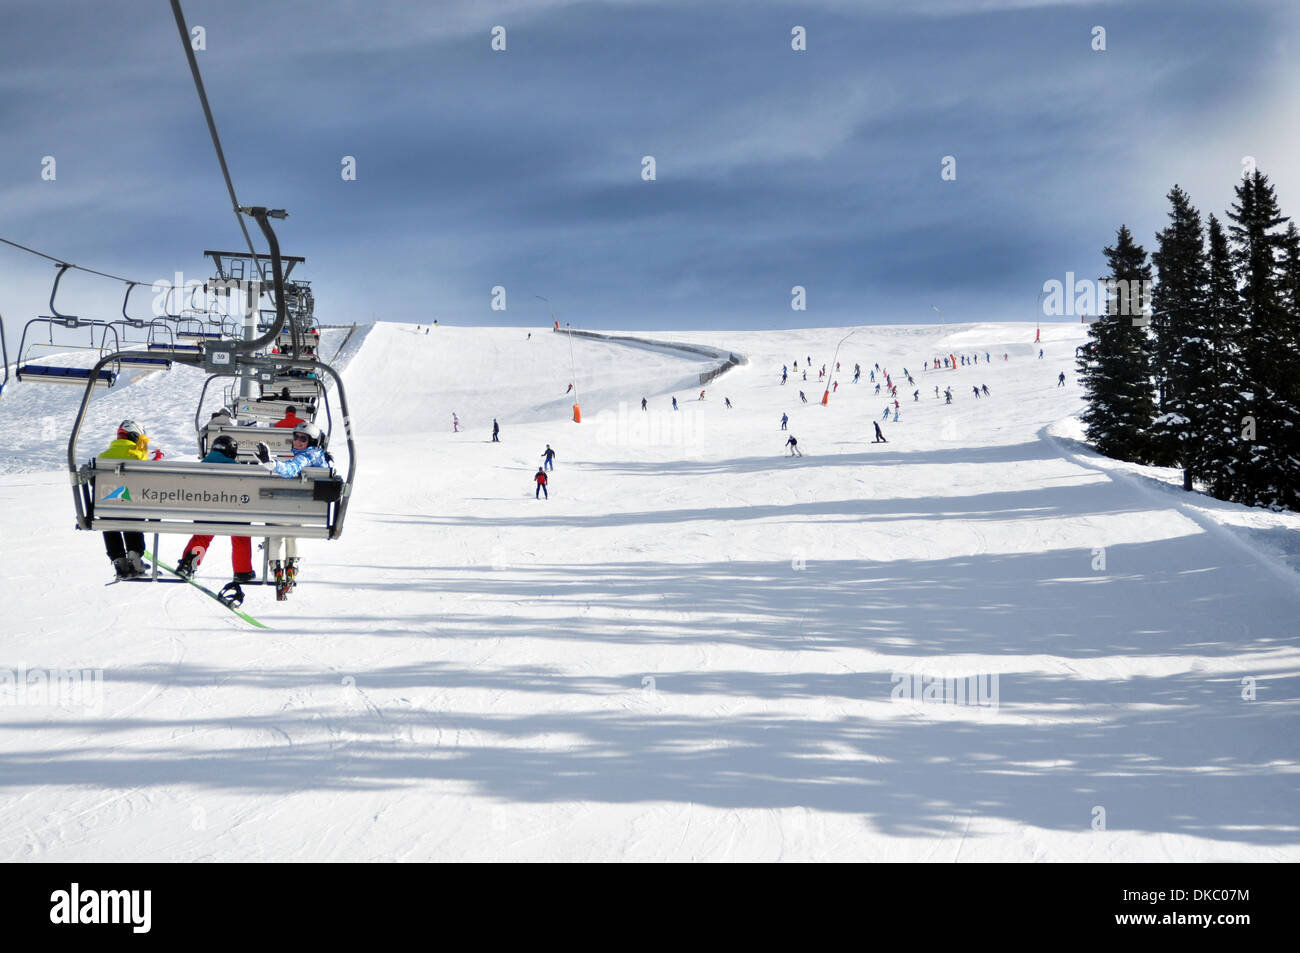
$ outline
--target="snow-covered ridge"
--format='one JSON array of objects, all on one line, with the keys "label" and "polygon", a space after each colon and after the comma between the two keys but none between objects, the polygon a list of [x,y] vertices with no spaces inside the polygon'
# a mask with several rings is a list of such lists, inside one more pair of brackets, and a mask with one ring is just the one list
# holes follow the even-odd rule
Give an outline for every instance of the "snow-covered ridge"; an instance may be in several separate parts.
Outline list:
[{"label": "snow-covered ridge", "polygon": [[708,371],[700,372],[699,384],[707,384],[732,367],[747,363],[746,356],[722,349],[626,335],[616,335],[590,331],[571,329],[556,329],[557,333],[568,333],[592,339],[631,346],[642,346],[657,350],[676,351],[693,355],[701,355],[715,359],[720,362]]}]

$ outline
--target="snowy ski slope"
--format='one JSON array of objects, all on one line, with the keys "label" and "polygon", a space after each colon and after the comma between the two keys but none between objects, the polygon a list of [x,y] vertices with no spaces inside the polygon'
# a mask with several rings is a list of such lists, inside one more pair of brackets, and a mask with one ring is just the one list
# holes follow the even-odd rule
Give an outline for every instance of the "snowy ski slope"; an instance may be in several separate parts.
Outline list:
[{"label": "snowy ski slope", "polygon": [[[359,478],[342,540],[305,542],[302,584],[286,603],[255,587],[244,607],[274,629],[254,631],[187,586],[113,585],[99,539],[76,531],[62,456],[78,391],[12,383],[0,400],[0,507],[5,515],[4,623],[0,623],[0,859],[28,861],[514,859],[745,860],[1300,860],[1298,516],[1249,510],[1178,491],[1178,473],[1104,461],[1080,444],[1072,357],[1082,326],[1045,326],[1043,361],[1025,324],[864,328],[842,346],[839,390],[823,408],[816,380],[778,385],[782,362],[825,364],[848,329],[673,333],[664,337],[723,347],[750,359],[698,392],[707,359],[574,339],[545,331],[376,324],[344,371],[358,440]],[[141,377],[100,397],[82,448],[102,450],[118,417],[134,415],[185,455],[200,375],[180,369]],[[979,689],[961,704],[893,697],[911,675],[961,679]],[[881,422],[889,444],[869,442],[885,405],[865,376],[877,361],[899,380],[900,421]],[[103,674],[60,700],[39,696],[41,674],[72,668]],[[558,452],[549,501],[534,500],[532,478],[547,442]],[[979,351],[978,366],[920,371],[927,356]],[[230,550],[218,540],[199,578],[224,582]],[[585,421],[572,424],[566,386],[575,378]],[[785,457],[782,411],[806,456]],[[901,383],[903,365],[916,375],[919,401]],[[934,385],[953,385],[953,406],[934,397]],[[163,553],[177,556],[184,539],[164,537]]]}]

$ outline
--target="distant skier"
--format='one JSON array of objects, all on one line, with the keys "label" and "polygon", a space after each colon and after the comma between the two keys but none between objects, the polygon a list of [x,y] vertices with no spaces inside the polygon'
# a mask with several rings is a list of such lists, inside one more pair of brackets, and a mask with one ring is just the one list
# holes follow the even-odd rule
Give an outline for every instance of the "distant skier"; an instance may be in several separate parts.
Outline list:
[{"label": "distant skier", "polygon": [[641,403],[641,407],[643,411],[647,411],[647,398],[643,396]]},{"label": "distant skier", "polygon": [[837,380],[833,382],[832,387],[832,393],[833,393],[837,392],[838,386],[838,382]]},{"label": "distant skier", "polygon": [[781,426],[780,428],[783,432],[787,430],[788,418],[787,414],[783,413],[781,420]]},{"label": "distant skier", "polygon": [[982,386],[982,391],[985,396],[989,396],[990,394],[989,390],[986,384]]},{"label": "distant skier", "polygon": [[1044,355],[1043,348],[1042,350],[1041,347],[1038,355],[1039,359],[1042,359]]},{"label": "distant skier", "polygon": [[914,390],[914,402],[919,401],[919,389],[915,389],[917,390]]},{"label": "distant skier", "polygon": [[944,394],[945,392],[945,404],[947,405],[952,403],[952,393],[950,388],[946,388]]},{"label": "distant skier", "polygon": [[803,381],[807,381],[807,370],[805,369],[802,374],[802,379]]},{"label": "distant skier", "polygon": [[873,425],[875,429],[875,438],[872,443],[886,443],[887,441],[883,434],[878,422],[873,421]]},{"label": "distant skier", "polygon": [[677,400],[674,395],[672,399],[672,407],[674,411],[678,410],[678,404]]},{"label": "distant skier", "polygon": [[495,417],[493,421],[492,438],[492,442],[499,442],[499,425]]},{"label": "distant skier", "polygon": [[553,462],[555,453],[548,443],[543,455],[544,459],[544,468],[554,470]]},{"label": "distant skier", "polygon": [[575,385],[571,382],[566,390],[566,395],[572,391]]},{"label": "distant skier", "polygon": [[937,400],[940,395],[939,390],[939,388],[936,384],[935,389],[935,396]]},{"label": "distant skier", "polygon": [[783,385],[787,383],[788,377],[787,368],[783,367],[783,371],[782,376],[780,383]]},{"label": "distant skier", "polygon": [[798,441],[794,435],[790,435],[785,445],[790,447],[790,456],[802,456],[801,452],[798,448]]},{"label": "distant skier", "polygon": [[881,384],[876,382],[874,394],[879,395],[881,392]]},{"label": "distant skier", "polygon": [[980,392],[978,387],[973,387],[972,389],[975,396],[978,398],[980,397]]},{"label": "distant skier", "polygon": [[1065,380],[1066,380],[1064,372],[1061,372],[1058,377],[1058,387],[1065,386]]},{"label": "distant skier", "polygon": [[453,418],[453,432],[459,432],[459,419],[456,413],[453,412],[452,416]]},{"label": "distant skier", "polygon": [[890,413],[890,408],[887,404],[882,415],[882,420],[888,420]]},{"label": "distant skier", "polygon": [[549,494],[547,488],[548,479],[543,469],[540,467],[535,475],[534,480],[536,484],[535,499],[539,499],[543,496],[549,500]]},{"label": "distant skier", "polygon": [[893,420],[896,423],[899,419],[899,409],[896,407],[894,411]]},{"label": "distant skier", "polygon": [[805,404],[809,402],[808,401],[803,391],[799,390],[799,395],[801,402]]},{"label": "distant skier", "polygon": [[732,404],[728,396],[727,398],[724,398],[724,406],[728,409],[732,409]]},{"label": "distant skier", "polygon": [[698,400],[700,401],[704,401],[705,399],[705,390],[701,390]]}]

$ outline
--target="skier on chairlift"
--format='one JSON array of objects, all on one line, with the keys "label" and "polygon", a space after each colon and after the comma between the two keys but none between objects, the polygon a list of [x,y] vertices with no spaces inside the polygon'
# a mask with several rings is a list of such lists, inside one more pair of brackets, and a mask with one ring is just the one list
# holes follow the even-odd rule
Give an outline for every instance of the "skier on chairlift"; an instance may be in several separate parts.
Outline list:
[{"label": "skier on chairlift", "polygon": [[[292,437],[292,458],[278,463],[271,460],[269,447],[260,441],[257,445],[257,458],[260,464],[276,477],[295,478],[306,468],[329,468],[331,459],[322,447],[322,432],[314,423],[305,423],[294,429]],[[282,601],[295,586],[298,569],[298,557],[297,540],[292,537],[281,537],[271,536],[268,545],[268,558],[276,583],[277,599]]]}]

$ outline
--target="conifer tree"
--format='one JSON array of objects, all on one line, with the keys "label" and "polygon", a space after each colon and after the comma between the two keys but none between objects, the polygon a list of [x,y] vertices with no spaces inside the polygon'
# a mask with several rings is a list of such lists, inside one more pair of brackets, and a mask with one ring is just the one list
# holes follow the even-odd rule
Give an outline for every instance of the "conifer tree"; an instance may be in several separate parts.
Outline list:
[{"label": "conifer tree", "polygon": [[1207,227],[1207,288],[1204,335],[1209,343],[1211,370],[1209,377],[1211,384],[1205,400],[1207,420],[1202,446],[1192,455],[1194,477],[1205,483],[1211,495],[1224,500],[1233,499],[1238,480],[1238,448],[1241,437],[1242,395],[1244,389],[1237,340],[1242,325],[1240,301],[1227,236],[1217,218],[1210,214]]},{"label": "conifer tree", "polygon": [[1202,468],[1194,459],[1203,445],[1208,416],[1207,393],[1213,388],[1210,345],[1204,334],[1208,278],[1199,213],[1192,205],[1187,194],[1176,184],[1167,196],[1171,205],[1168,227],[1157,234],[1158,249],[1151,256],[1159,275],[1152,294],[1152,351],[1160,413],[1152,432],[1152,461],[1165,466],[1183,465],[1192,477]]},{"label": "conifer tree", "polygon": [[1283,256],[1282,262],[1283,274],[1283,304],[1289,316],[1292,341],[1296,341],[1296,335],[1300,334],[1300,230],[1292,220],[1288,225],[1281,244]]},{"label": "conifer tree", "polygon": [[1300,373],[1300,357],[1295,348],[1293,323],[1285,302],[1285,274],[1282,254],[1283,236],[1276,230],[1288,219],[1280,213],[1274,191],[1264,174],[1256,170],[1236,186],[1237,201],[1228,213],[1244,325],[1238,342],[1244,390],[1242,397],[1242,437],[1238,446],[1237,498],[1250,505],[1282,506],[1300,510]]},{"label": "conifer tree", "polygon": [[1148,458],[1150,425],[1155,415],[1147,337],[1143,315],[1151,274],[1145,249],[1135,243],[1128,226],[1120,226],[1115,245],[1104,248],[1114,289],[1108,296],[1106,311],[1089,328],[1090,345],[1077,361],[1088,405],[1082,415],[1087,436],[1100,453],[1120,459],[1141,462]]}]

